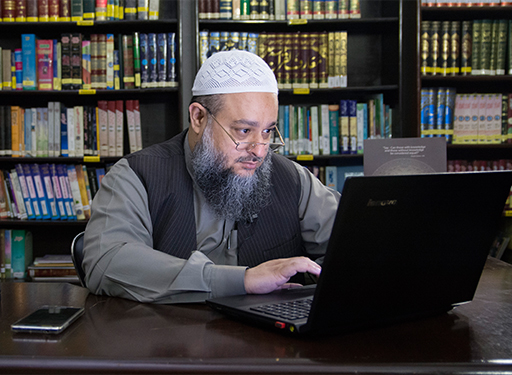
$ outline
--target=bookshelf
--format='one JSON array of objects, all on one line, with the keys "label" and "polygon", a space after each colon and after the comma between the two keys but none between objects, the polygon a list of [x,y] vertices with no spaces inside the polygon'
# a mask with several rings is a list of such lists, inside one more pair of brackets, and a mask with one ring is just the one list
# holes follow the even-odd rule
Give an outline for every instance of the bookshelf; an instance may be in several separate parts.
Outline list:
[{"label": "bookshelf", "polygon": [[[421,67],[421,29],[418,35],[417,51],[419,51],[417,72],[418,88],[418,112],[416,134],[421,135],[421,114],[422,106],[420,96],[421,88],[435,88],[450,87],[455,89],[458,94],[489,94],[494,93],[509,94],[512,80],[509,70],[511,60],[509,55],[510,25],[509,20],[512,20],[512,6],[508,5],[484,6],[474,6],[470,7],[464,6],[427,6],[418,4],[417,17],[420,23],[419,29],[422,21],[439,22],[448,21],[469,22],[477,20],[489,20],[491,23],[498,20],[506,20],[508,24],[508,31],[506,36],[505,61],[505,74],[500,75],[487,73],[475,75],[471,73],[441,74],[422,74]],[[461,144],[448,144],[448,160],[477,160],[492,161],[502,159],[510,159],[512,144],[503,138],[499,144],[469,142]],[[463,36],[460,34],[461,42],[460,58],[462,58]]]},{"label": "bookshelf", "polygon": [[[115,35],[115,48],[118,49],[120,36],[135,33],[175,33],[177,46],[176,52],[178,84],[173,87],[159,87],[107,90],[103,89],[89,90],[82,89],[41,91],[37,90],[0,90],[0,102],[2,106],[20,106],[24,108],[45,107],[50,102],[61,102],[65,107],[82,106],[98,106],[98,101],[119,101],[138,100],[140,105],[141,133],[143,147],[167,140],[181,131],[181,89],[179,85],[181,73],[180,7],[179,1],[166,0],[161,2],[159,20],[117,20],[86,22],[0,22],[0,48],[14,50],[21,47],[21,34],[31,33],[42,39],[59,39],[62,33],[81,33],[88,41],[91,34],[106,34],[111,33]],[[0,229],[26,229],[33,233],[33,257],[47,254],[69,254],[71,243],[74,236],[85,229],[87,220],[31,220],[1,219]],[[108,168],[109,164],[115,163],[120,157],[93,157],[86,155],[82,157],[22,157],[0,156],[0,170],[11,170],[18,164],[45,164],[84,165],[88,168]],[[125,112],[123,154],[130,153]]]},{"label": "bookshelf", "polygon": [[[334,19],[289,19],[259,20],[209,19],[200,17],[200,1],[195,2],[195,58],[193,62],[198,70],[203,54],[201,49],[204,44],[202,32],[207,32],[211,41],[213,33],[232,32],[260,34],[267,35],[278,34],[289,34],[328,33],[342,31],[347,33],[347,87],[318,88],[311,86],[306,89],[293,87],[291,88],[281,85],[279,95],[280,104],[309,107],[324,104],[339,104],[341,100],[356,100],[363,103],[378,94],[382,94],[384,103],[389,105],[393,109],[392,122],[392,137],[411,136],[414,132],[402,125],[409,124],[416,114],[415,106],[416,92],[413,84],[416,73],[413,69],[401,69],[411,57],[401,37],[407,27],[413,26],[409,16],[414,14],[415,8],[410,6],[407,1],[369,1],[361,0],[360,5],[360,18]],[[289,157],[305,165],[362,165],[362,154],[357,155],[340,153],[340,155],[316,155],[311,158],[293,154]]]}]

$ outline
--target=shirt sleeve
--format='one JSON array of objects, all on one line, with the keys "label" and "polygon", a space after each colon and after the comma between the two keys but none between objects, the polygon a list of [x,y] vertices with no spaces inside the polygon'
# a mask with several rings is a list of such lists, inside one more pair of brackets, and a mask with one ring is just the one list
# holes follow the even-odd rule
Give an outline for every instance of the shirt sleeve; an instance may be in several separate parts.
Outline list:
[{"label": "shirt sleeve", "polygon": [[151,217],[149,211],[146,190],[125,159],[121,159],[102,179],[101,186],[93,200],[91,217],[86,228],[84,240],[84,269],[86,273],[86,284],[93,293],[127,298],[141,302],[164,303],[201,302],[208,298],[228,295],[245,294],[244,283],[245,267],[216,265],[205,255],[199,251],[194,251],[188,259],[181,259],[157,250],[153,249]]},{"label": "shirt sleeve", "polygon": [[296,167],[299,173],[301,185],[301,195],[299,203],[299,214],[302,236],[306,252],[320,264],[322,263],[323,259],[331,233],[340,198],[340,193],[326,186],[306,168],[296,163]]}]

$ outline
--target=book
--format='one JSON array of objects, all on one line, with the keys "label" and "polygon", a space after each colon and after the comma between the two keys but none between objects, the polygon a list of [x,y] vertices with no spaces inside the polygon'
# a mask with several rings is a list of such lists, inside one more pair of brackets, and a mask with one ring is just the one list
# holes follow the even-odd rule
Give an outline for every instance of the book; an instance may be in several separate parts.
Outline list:
[{"label": "book", "polygon": [[107,89],[107,34],[98,34],[97,41],[98,42],[97,47],[97,87],[100,89]]},{"label": "book", "polygon": [[134,109],[134,114],[135,132],[135,136],[137,148],[137,152],[143,148],[141,122],[141,116],[140,109],[139,100],[135,100],[133,101],[134,105],[133,107]]},{"label": "book", "polygon": [[67,128],[68,155],[70,157],[75,157],[76,153],[75,148],[75,130],[76,126],[75,121],[75,113],[74,115],[75,110],[74,107],[68,107],[70,108],[66,108]]},{"label": "book", "polygon": [[77,169],[72,165],[66,166],[67,172],[67,176],[69,181],[69,185],[72,199],[73,199],[73,203],[74,211],[78,220],[85,220],[86,218],[84,211],[84,206],[82,201],[82,197],[79,184],[77,177]]},{"label": "book", "polygon": [[157,34],[153,33],[150,33],[147,35],[148,39],[148,79],[149,81],[148,86],[153,88],[158,86],[158,72],[157,57],[158,59],[157,52],[158,47],[157,44]]},{"label": "book", "polygon": [[55,164],[49,164],[48,167],[50,177],[52,190],[56,201],[57,209],[61,220],[67,220],[69,215],[66,209],[64,198],[60,184],[59,179],[57,168]]},{"label": "book", "polygon": [[321,104],[319,112],[319,118],[321,133],[321,140],[319,146],[321,155],[330,155],[330,140],[329,117],[329,106],[326,104]]},{"label": "book", "polygon": [[123,76],[122,81],[124,89],[131,89],[135,87],[135,83],[133,63],[133,39],[132,35],[121,35],[122,45],[122,54],[119,55],[122,56],[123,71],[122,69]]},{"label": "book", "polygon": [[349,126],[349,122],[348,101],[346,100],[340,100],[339,111],[339,132],[341,139],[341,153],[346,154],[350,153],[349,144],[350,131]]},{"label": "book", "polygon": [[11,67],[11,58],[12,58],[10,49],[4,49],[6,48],[2,49],[2,80],[3,90],[12,90]]},{"label": "book", "polygon": [[126,100],[126,115],[127,123],[128,137],[129,143],[130,153],[137,151],[137,145],[135,131],[134,105],[134,101],[132,100]]},{"label": "book", "polygon": [[61,46],[61,50],[62,55],[61,62],[61,85],[63,90],[69,90],[73,88],[72,72],[71,65],[71,46],[72,34],[61,34],[61,40],[60,38]]},{"label": "book", "polygon": [[[71,88],[76,90],[82,88],[82,58],[81,54],[82,50],[82,34],[78,33],[72,33],[71,36],[70,62],[71,70]],[[74,1],[75,2],[81,0],[72,0],[72,5]]]},{"label": "book", "polygon": [[114,34],[106,34],[106,88],[110,90],[114,89]]},{"label": "book", "polygon": [[86,185],[85,176],[83,170],[82,165],[76,165],[74,166],[76,173],[76,178],[78,183],[81,200],[85,219],[90,219],[91,210],[89,196]]},{"label": "book", "polygon": [[74,133],[73,135],[74,139],[74,157],[82,157],[85,155],[84,152],[84,106],[73,106],[74,118],[74,127],[73,125]]},{"label": "book", "polygon": [[115,156],[121,157],[123,156],[124,136],[123,138],[124,132],[124,112],[123,108],[124,106],[122,100],[115,100],[115,119],[116,124],[115,133]]},{"label": "book", "polygon": [[[17,163],[16,168],[21,185],[23,188],[23,181],[25,181],[27,187],[26,191],[28,194],[28,199],[32,207],[35,219],[42,219],[41,207],[38,199],[35,185],[30,168],[31,167],[27,164],[22,165]],[[25,191],[23,191],[25,201],[27,196],[25,195]],[[29,211],[27,208],[27,212]]]},{"label": "book", "polygon": [[53,39],[36,39],[37,59],[37,90],[53,90]]},{"label": "book", "polygon": [[59,220],[61,217],[61,213],[59,209],[57,199],[54,192],[51,175],[50,176],[50,171],[49,164],[44,163],[39,165],[40,172],[45,193],[47,203],[49,208],[50,218],[53,220]]},{"label": "book", "polygon": [[49,22],[49,0],[39,0],[37,1],[38,11],[38,21],[41,22]]},{"label": "book", "polygon": [[61,191],[64,204],[65,210],[68,220],[76,220],[77,218],[74,203],[74,199],[72,193],[70,189],[70,185],[67,173],[67,167],[61,164],[57,164],[56,169],[59,182],[60,191]]},{"label": "book", "polygon": [[82,79],[83,89],[87,90],[91,89],[92,85],[92,79],[91,74],[92,76],[91,57],[92,59],[91,52],[91,41],[87,40],[82,40]]},{"label": "book", "polygon": [[169,87],[177,87],[178,84],[176,64],[177,60],[176,55],[176,51],[177,47],[176,42],[176,33],[167,33],[167,60],[166,86]]},{"label": "book", "polygon": [[18,202],[23,202],[27,219],[35,219],[35,215],[33,209],[25,178],[22,171],[20,175],[17,171],[17,167],[9,172],[18,198]]},{"label": "book", "polygon": [[330,144],[330,154],[335,155],[339,154],[339,127],[338,123],[339,119],[339,105],[328,105],[329,112]]},{"label": "book", "polygon": [[116,131],[117,127],[116,118],[116,102],[113,100],[107,101],[107,105],[108,137],[108,156],[116,156]]},{"label": "book", "polygon": [[34,184],[38,202],[41,209],[41,219],[51,219],[51,212],[47,196],[45,192],[44,184],[41,172],[37,163],[30,164],[30,171]]}]

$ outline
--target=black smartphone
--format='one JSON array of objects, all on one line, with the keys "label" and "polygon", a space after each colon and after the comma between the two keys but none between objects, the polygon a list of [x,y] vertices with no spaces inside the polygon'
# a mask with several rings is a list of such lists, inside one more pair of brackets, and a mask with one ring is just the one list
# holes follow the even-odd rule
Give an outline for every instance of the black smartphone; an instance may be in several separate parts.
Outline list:
[{"label": "black smartphone", "polygon": [[84,313],[84,308],[79,307],[61,306],[42,306],[42,307],[25,317],[12,324],[11,327],[12,331],[17,332],[41,333],[50,334],[56,334],[60,333],[64,330],[76,320]]}]

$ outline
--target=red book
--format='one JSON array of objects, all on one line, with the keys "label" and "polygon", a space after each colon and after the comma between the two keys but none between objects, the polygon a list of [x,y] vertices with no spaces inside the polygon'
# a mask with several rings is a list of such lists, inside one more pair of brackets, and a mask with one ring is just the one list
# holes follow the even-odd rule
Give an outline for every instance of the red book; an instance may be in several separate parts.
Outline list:
[{"label": "red book", "polygon": [[37,70],[37,86],[38,90],[53,90],[53,40],[39,39],[36,42]]},{"label": "red book", "polygon": [[16,13],[16,4],[15,0],[1,0],[2,6],[1,4],[3,21],[6,22],[13,22],[15,21]]},{"label": "red book", "polygon": [[39,22],[48,22],[49,20],[49,0],[38,0],[38,18]]},{"label": "red book", "polygon": [[24,22],[26,21],[27,13],[27,1],[25,0],[16,0],[15,2],[16,6],[15,15],[16,22]]},{"label": "red book", "polygon": [[70,0],[60,0],[60,21],[64,22],[68,22],[71,21],[71,7]]},{"label": "red book", "polygon": [[49,21],[53,22],[57,22],[59,21],[60,13],[60,0],[49,0]]},{"label": "red book", "polygon": [[135,88],[134,70],[133,59],[133,40],[131,35],[122,35],[123,60],[123,81],[125,89],[131,89]]}]

